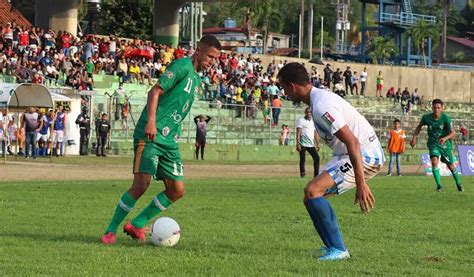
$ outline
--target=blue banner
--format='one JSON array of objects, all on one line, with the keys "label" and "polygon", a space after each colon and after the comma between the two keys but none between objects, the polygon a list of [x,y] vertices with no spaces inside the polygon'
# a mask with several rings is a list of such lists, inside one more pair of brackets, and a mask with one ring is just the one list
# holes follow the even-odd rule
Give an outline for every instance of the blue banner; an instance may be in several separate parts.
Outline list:
[{"label": "blue banner", "polygon": [[462,176],[463,175],[474,175],[474,145],[457,145],[457,150],[458,150],[461,167]]}]

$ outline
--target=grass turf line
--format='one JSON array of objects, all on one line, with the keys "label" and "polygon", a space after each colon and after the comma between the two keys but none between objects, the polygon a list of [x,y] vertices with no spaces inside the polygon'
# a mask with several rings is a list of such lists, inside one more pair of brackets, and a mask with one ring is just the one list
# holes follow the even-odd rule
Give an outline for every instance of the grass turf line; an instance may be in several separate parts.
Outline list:
[{"label": "grass turf line", "polygon": [[[377,209],[372,213],[364,216],[353,204],[354,190],[332,200],[346,243],[353,258],[347,261],[324,263],[315,261],[313,254],[321,244],[301,202],[304,183],[301,179],[237,180],[205,180],[190,182],[187,187],[188,195],[162,215],[175,218],[182,228],[181,241],[174,248],[158,248],[150,244],[138,245],[120,232],[115,246],[105,247],[100,244],[100,237],[120,196],[129,187],[129,181],[110,182],[104,181],[74,182],[25,182],[0,184],[0,207],[2,223],[0,227],[0,272],[1,276],[18,275],[138,275],[268,275],[272,274],[287,275],[300,274],[324,275],[333,274],[356,275],[368,274],[389,275],[421,274],[426,275],[468,275],[474,271],[472,224],[474,189],[472,178],[464,178],[466,192],[462,194],[457,192],[451,178],[443,178],[445,193],[435,193],[432,178],[422,177],[377,177],[370,183],[377,201]],[[138,203],[129,218],[137,214],[163,186],[155,183]]]}]

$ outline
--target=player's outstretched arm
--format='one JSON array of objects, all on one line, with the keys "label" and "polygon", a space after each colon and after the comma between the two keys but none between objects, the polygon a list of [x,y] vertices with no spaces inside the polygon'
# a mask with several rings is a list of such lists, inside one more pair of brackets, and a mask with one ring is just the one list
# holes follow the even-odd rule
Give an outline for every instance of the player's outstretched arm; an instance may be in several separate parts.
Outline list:
[{"label": "player's outstretched arm", "polygon": [[[368,212],[375,207],[375,199],[364,177],[364,172],[362,158],[360,151],[360,144],[358,140],[354,135],[347,125],[345,125],[335,133],[336,137],[342,142],[346,145],[351,163],[354,169],[356,185],[356,193],[354,202],[359,204],[362,212]],[[350,164],[347,164],[343,166],[342,165],[341,170],[343,170],[351,166]]]},{"label": "player's outstretched arm", "polygon": [[416,128],[413,134],[412,140],[411,140],[410,144],[412,148],[416,145],[416,141],[417,137],[419,134],[421,130],[421,129],[423,126],[422,122],[420,122]]},{"label": "player's outstretched arm", "polygon": [[155,119],[156,121],[156,114],[159,98],[159,97],[163,92],[162,88],[157,84],[155,84],[151,89],[148,94],[147,99],[147,116],[148,120],[145,129],[145,135],[149,140],[154,141],[157,132]]}]

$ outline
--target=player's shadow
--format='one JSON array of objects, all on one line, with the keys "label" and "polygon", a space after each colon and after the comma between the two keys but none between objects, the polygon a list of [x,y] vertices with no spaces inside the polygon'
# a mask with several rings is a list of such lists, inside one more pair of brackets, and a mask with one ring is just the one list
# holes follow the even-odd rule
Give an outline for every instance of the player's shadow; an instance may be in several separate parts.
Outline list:
[{"label": "player's shadow", "polygon": [[22,232],[14,233],[10,232],[8,233],[0,233],[0,237],[6,237],[4,238],[10,237],[22,240],[31,240],[47,242],[68,242],[79,243],[96,244],[100,244],[100,236],[94,236],[78,234],[62,234],[40,233],[34,233]]}]

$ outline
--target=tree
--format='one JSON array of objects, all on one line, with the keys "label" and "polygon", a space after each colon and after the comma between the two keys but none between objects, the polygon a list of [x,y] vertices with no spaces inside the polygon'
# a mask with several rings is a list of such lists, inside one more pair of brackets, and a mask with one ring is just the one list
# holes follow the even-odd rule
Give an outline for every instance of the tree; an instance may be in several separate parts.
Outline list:
[{"label": "tree", "polygon": [[423,20],[419,20],[416,24],[409,29],[409,33],[413,39],[413,43],[415,47],[422,56],[422,65],[426,68],[425,55],[425,50],[427,43],[427,39],[432,37],[433,47],[434,49],[439,42],[439,33],[438,29],[435,25],[429,24]]},{"label": "tree", "polygon": [[398,49],[393,40],[380,36],[376,36],[370,41],[369,56],[372,60],[373,63],[377,63],[382,64],[386,63],[388,60],[398,53]]},{"label": "tree", "polygon": [[100,18],[103,18],[99,24],[99,33],[106,34],[114,34],[118,36],[133,38],[138,36],[142,39],[151,39],[153,19],[153,3],[151,0],[141,1],[115,0],[117,1],[104,1],[101,6]]}]

